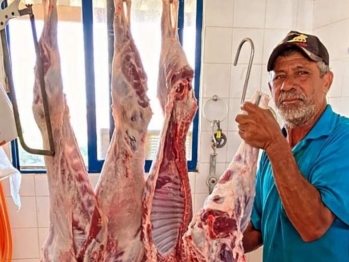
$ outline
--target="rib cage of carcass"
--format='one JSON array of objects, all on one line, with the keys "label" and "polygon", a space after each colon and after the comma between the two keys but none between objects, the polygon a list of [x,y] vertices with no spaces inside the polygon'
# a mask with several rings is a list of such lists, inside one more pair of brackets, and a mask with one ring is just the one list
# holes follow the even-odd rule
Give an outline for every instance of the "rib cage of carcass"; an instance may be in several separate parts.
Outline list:
[{"label": "rib cage of carcass", "polygon": [[175,0],[162,0],[161,34],[162,38],[157,93],[164,115],[164,123],[161,134],[159,149],[148,176],[143,196],[143,205],[142,230],[147,262],[182,262],[187,261],[183,247],[182,237],[185,232],[192,217],[191,193],[190,189],[185,148],[186,135],[198,108],[192,84],[194,73],[187,61],[186,56],[179,41],[177,30],[177,24],[179,1]]},{"label": "rib cage of carcass", "polygon": [[[229,166],[219,179],[212,192],[205,200],[203,208],[193,216],[193,218],[183,239],[189,261],[204,262],[246,262],[242,242],[243,236],[243,232],[249,221],[252,209],[255,193],[255,177],[259,150],[248,145],[243,140]],[[255,103],[260,98],[259,106],[265,109],[268,108],[269,99],[267,95],[256,92],[251,101]]]}]

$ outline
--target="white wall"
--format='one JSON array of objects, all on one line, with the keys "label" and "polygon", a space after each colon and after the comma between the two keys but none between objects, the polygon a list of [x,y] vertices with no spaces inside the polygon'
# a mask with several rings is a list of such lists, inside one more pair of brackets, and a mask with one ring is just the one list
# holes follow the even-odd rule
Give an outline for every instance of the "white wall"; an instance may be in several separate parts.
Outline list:
[{"label": "white wall", "polygon": [[[331,66],[335,74],[334,84],[329,94],[329,101],[338,112],[349,116],[349,106],[345,106],[349,101],[349,74],[344,73],[349,69],[348,47],[349,39],[349,0],[337,0],[335,5],[329,1],[318,0],[204,0],[203,56],[200,106],[215,94],[224,100],[229,106],[229,114],[227,119],[223,121],[221,126],[228,139],[227,145],[223,148],[217,150],[217,174],[221,174],[227,166],[235,153],[240,142],[234,120],[239,108],[241,94],[246,72],[250,49],[247,42],[243,47],[238,66],[232,66],[238,44],[244,37],[250,37],[255,43],[255,55],[249,85],[247,99],[251,97],[252,93],[260,87],[268,93],[267,85],[268,75],[266,71],[266,62],[273,47],[286,35],[289,30],[294,29],[318,34],[328,48],[331,56]],[[40,247],[47,235],[49,204],[47,184],[47,179],[45,175],[23,175],[21,192],[22,200],[22,209],[18,213],[9,195],[8,184],[7,180],[3,182],[6,193],[13,236],[14,262],[31,262],[38,261],[40,256]],[[211,152],[210,137],[212,135],[210,123],[200,116],[199,173],[190,173],[190,179],[195,213],[201,206],[209,193],[206,184],[209,168],[209,156]],[[220,117],[224,112],[222,105],[217,102],[206,106],[207,113],[214,117]],[[257,262],[262,261],[261,256],[262,248],[247,256],[249,262]],[[92,174],[91,180],[94,185],[99,175]]]},{"label": "white wall", "polygon": [[335,73],[333,85],[328,94],[329,99],[328,100],[335,110],[341,114],[345,115],[349,115],[349,37],[349,0],[337,0],[333,2],[322,0],[316,0],[314,8],[314,19],[313,32],[319,36],[327,47],[330,55],[330,66]]}]

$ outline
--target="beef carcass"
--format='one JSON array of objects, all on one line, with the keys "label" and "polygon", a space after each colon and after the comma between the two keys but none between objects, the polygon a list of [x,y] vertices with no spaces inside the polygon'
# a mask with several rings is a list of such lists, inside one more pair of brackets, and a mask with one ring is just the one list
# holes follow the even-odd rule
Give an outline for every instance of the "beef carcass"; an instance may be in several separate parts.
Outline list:
[{"label": "beef carcass", "polygon": [[[247,225],[250,218],[255,192],[255,177],[259,150],[248,145],[243,140],[229,166],[222,176],[219,179],[212,192],[206,199],[203,207],[199,212],[195,214],[183,238],[185,248],[189,261],[204,262],[246,262],[242,243],[243,231]],[[267,108],[269,100],[267,95],[263,94],[260,98],[259,106],[263,108]],[[259,96],[259,92],[256,92],[251,102],[256,102]]]},{"label": "beef carcass", "polygon": [[[41,261],[48,262],[100,261],[103,255],[106,238],[106,220],[99,207],[88,177],[87,171],[76,140],[70,121],[68,108],[63,90],[60,62],[60,56],[57,41],[57,9],[55,0],[43,0],[44,14],[44,27],[39,42],[39,52],[42,63],[53,133],[55,156],[45,156],[45,162],[48,180],[50,203],[50,216],[49,235],[42,248],[43,256]],[[41,70],[37,65],[35,71],[34,97],[32,106],[35,120],[42,134],[44,147],[48,148],[47,128],[45,124],[39,77]]]},{"label": "beef carcass", "polygon": [[178,39],[177,28],[178,0],[163,0],[162,16],[161,21],[162,41],[159,70],[158,88],[157,92],[165,118],[157,155],[153,163],[147,179],[143,197],[143,236],[146,252],[147,262],[164,261],[187,261],[184,255],[182,237],[192,217],[192,207],[185,148],[186,135],[197,110],[197,101],[192,86],[193,71],[188,64],[186,57]]},{"label": "beef carcass", "polygon": [[147,77],[144,71],[140,56],[131,34],[130,22],[131,0],[115,0],[114,35],[114,54],[112,68],[112,80],[111,87],[113,118],[115,123],[115,127],[111,141],[96,189],[96,195],[103,212],[108,217],[108,241],[106,251],[105,261],[112,262],[116,261],[131,262],[142,261],[144,254],[144,248],[141,238],[142,194],[145,182],[144,166],[145,162],[145,141],[147,133],[147,128],[152,116],[149,100],[146,94],[147,90]]}]

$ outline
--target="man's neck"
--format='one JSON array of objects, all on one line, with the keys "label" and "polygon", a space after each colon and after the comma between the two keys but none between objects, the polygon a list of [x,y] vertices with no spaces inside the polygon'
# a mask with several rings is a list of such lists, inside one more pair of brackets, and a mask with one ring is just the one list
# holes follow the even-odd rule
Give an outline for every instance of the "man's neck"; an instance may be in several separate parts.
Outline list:
[{"label": "man's neck", "polygon": [[287,140],[290,145],[291,149],[308,134],[320,117],[324,111],[327,105],[328,104],[324,104],[321,108],[321,110],[318,110],[317,114],[313,117],[306,123],[300,126],[292,127],[286,125],[285,127],[287,132]]}]

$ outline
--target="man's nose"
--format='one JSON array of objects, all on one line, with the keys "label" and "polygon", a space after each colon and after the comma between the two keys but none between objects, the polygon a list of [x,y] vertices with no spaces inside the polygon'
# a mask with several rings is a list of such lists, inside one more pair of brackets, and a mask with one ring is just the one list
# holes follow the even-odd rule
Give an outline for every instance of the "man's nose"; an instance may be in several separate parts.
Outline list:
[{"label": "man's nose", "polygon": [[288,91],[292,89],[294,89],[294,84],[295,86],[294,79],[295,78],[289,76],[285,77],[285,78],[282,84],[280,89],[284,91]]}]

